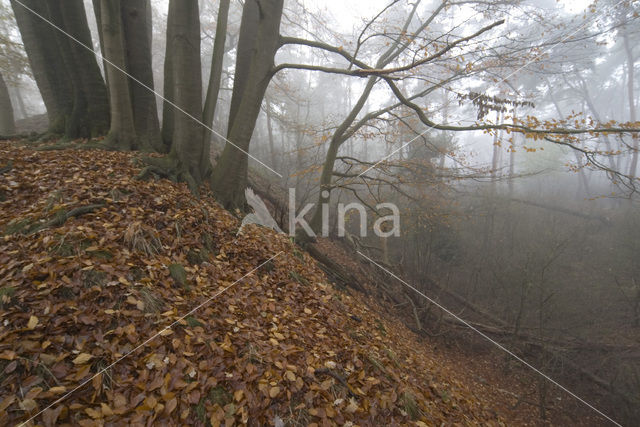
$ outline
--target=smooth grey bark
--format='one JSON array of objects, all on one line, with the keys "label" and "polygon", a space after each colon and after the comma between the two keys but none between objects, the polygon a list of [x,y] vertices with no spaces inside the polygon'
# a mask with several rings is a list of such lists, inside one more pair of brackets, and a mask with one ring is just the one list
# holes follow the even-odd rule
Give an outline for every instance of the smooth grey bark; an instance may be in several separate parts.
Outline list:
[{"label": "smooth grey bark", "polygon": [[[35,79],[46,107],[49,120],[49,132],[59,134],[64,133],[67,138],[88,137],[104,134],[107,128],[109,115],[106,88],[94,56],[87,50],[15,1],[11,1],[12,6]],[[51,0],[25,0],[25,5],[87,46],[92,46],[91,37],[82,0],[71,0],[63,2]]]},{"label": "smooth grey bark", "polygon": [[136,147],[136,136],[128,77],[118,69],[126,70],[126,58],[121,8],[121,0],[100,0],[101,29],[103,41],[104,56],[110,62],[106,64],[105,72],[108,77],[109,85],[109,95],[111,115],[110,129],[106,141],[107,145],[120,150],[130,150]]},{"label": "smooth grey bark", "polygon": [[15,128],[14,113],[9,92],[1,72],[0,75],[0,135],[11,135],[15,133]]},{"label": "smooth grey bark", "polygon": [[248,159],[247,153],[266,90],[273,75],[274,58],[279,46],[279,31],[284,0],[246,0],[243,10],[237,53],[236,67],[230,112],[227,139],[236,146],[227,143],[212,175],[211,187],[219,202],[227,208],[243,208],[245,204],[244,193],[247,183]]},{"label": "smooth grey bark", "polygon": [[126,55],[126,71],[137,80],[143,83],[147,88],[134,80],[129,78],[129,90],[131,98],[135,130],[139,148],[147,150],[163,151],[155,94],[149,90],[154,88],[152,64],[152,33],[151,6],[149,0],[127,0],[122,2],[122,18],[124,33],[124,40]]},{"label": "smooth grey bark", "polygon": [[59,51],[65,66],[66,78],[70,80],[73,97],[73,106],[65,120],[65,134],[66,138],[95,137],[106,133],[109,125],[109,107],[106,87],[101,75],[95,56],[78,42],[89,47],[93,46],[83,1],[79,0],[69,0],[62,3],[55,0],[47,0],[49,14],[52,21],[79,42],[74,41],[60,31],[55,31]]},{"label": "smooth grey bark", "polygon": [[163,151],[167,152],[171,151],[174,128],[175,108],[172,104],[174,101],[173,63],[174,65],[173,55],[174,51],[172,45],[169,41],[174,39],[174,17],[171,11],[171,3],[167,19],[166,42],[164,67],[163,98],[164,96],[162,119],[161,135],[163,147]]},{"label": "smooth grey bark", "polygon": [[171,36],[167,41],[168,49],[170,45],[173,61],[172,72],[174,103],[192,117],[180,112],[174,115],[171,156],[177,158],[179,169],[183,179],[189,183],[198,185],[203,181],[206,171],[202,164],[210,164],[207,157],[203,160],[203,134],[201,125],[192,118],[202,118],[202,83],[200,49],[200,26],[198,0],[171,0],[168,8],[172,26],[166,30]]},{"label": "smooth grey bark", "polygon": [[[80,80],[81,78],[79,70],[74,65],[74,61],[70,39],[65,35],[57,31],[53,32],[57,45],[57,49],[63,64],[65,72],[68,73],[69,82],[71,89],[71,104],[69,109],[65,109],[64,118],[64,135],[72,140],[88,132],[89,123],[86,114],[88,104],[82,89]],[[66,30],[65,24],[63,20],[62,9],[56,0],[46,0],[50,20],[57,26]]]},{"label": "smooth grey bark", "polygon": [[239,38],[236,50],[236,58],[234,76],[234,83],[228,121],[228,132],[230,131],[242,99],[250,71],[251,64],[256,50],[258,26],[260,18],[259,0],[251,0],[245,3],[241,19],[241,24],[239,32]]},{"label": "smooth grey bark", "polygon": [[[203,123],[210,128],[212,127],[220,89],[223,63],[224,58],[228,16],[230,4],[230,0],[221,0],[219,7],[217,20],[215,37],[209,81],[203,112]],[[203,159],[209,161],[210,149],[211,131],[206,128],[203,131],[204,150]]]},{"label": "smooth grey bark", "polygon": [[269,149],[271,160],[272,167],[277,167],[277,157],[274,144],[273,129],[272,125],[271,108],[271,104],[268,98],[267,100],[266,98],[265,107],[267,132],[268,134]]},{"label": "smooth grey bark", "polygon": [[[65,127],[65,117],[73,107],[72,89],[68,78],[65,74],[65,67],[61,56],[58,51],[55,30],[48,24],[16,2],[11,0],[11,4],[33,74],[35,80],[43,99],[46,108],[49,121],[49,132],[56,134],[63,134]],[[43,17],[49,18],[49,12],[45,0],[21,0],[25,5]]]},{"label": "smooth grey bark", "polygon": [[103,60],[104,79],[107,87],[107,94],[109,85],[108,77],[106,69],[107,69],[107,64],[105,60],[104,43],[102,32],[101,4],[101,0],[92,0],[93,4],[94,14],[96,19],[98,38],[99,43]]}]

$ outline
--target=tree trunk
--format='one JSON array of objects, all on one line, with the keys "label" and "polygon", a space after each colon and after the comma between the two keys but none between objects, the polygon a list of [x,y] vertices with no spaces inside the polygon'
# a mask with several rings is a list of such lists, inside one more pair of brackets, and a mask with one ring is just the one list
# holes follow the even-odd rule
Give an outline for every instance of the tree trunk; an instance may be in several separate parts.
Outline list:
[{"label": "tree trunk", "polygon": [[[70,108],[65,110],[64,119],[64,134],[66,138],[71,139],[78,138],[87,134],[89,124],[87,114],[88,104],[83,92],[81,85],[81,74],[79,69],[75,66],[71,43],[75,43],[66,35],[58,31],[53,32],[57,45],[57,50],[62,60],[63,66],[71,87],[71,103]],[[59,2],[55,0],[46,0],[50,19],[57,27],[67,30],[63,16],[62,8]],[[77,0],[71,0],[71,4]]]},{"label": "tree trunk", "polygon": [[[70,80],[66,74],[63,59],[59,53],[56,38],[56,30],[17,2],[11,0],[11,4],[35,80],[43,99],[49,120],[49,132],[57,134],[63,133],[65,128],[65,117],[71,110],[73,106],[72,88]],[[50,19],[46,0],[22,0],[26,7],[45,18]]]},{"label": "tree trunk", "polygon": [[[629,103],[630,122],[636,122],[636,111],[634,89],[634,58],[626,28],[623,35],[623,37],[625,50],[627,58],[627,88]],[[639,147],[637,135],[633,135],[633,152],[628,174],[631,177],[635,178],[637,173],[638,155]]]},{"label": "tree trunk", "polygon": [[227,208],[245,207],[244,190],[247,184],[248,157],[247,153],[266,90],[271,79],[275,54],[279,46],[279,30],[284,0],[275,0],[267,2],[256,0],[247,0],[244,5],[237,54],[236,66],[227,137],[235,146],[227,143],[213,173],[211,186],[219,201]]},{"label": "tree trunk", "polygon": [[[580,194],[579,197],[590,194],[588,180],[585,173],[583,166],[581,155],[576,150],[572,150],[579,168],[579,172],[581,180],[580,182],[583,190],[585,194]],[[555,97],[552,86],[548,79],[546,79],[547,84],[549,88],[549,93],[551,97],[552,102],[561,120],[564,120],[565,118],[561,109]],[[512,196],[512,193],[509,194]],[[514,116],[515,118],[515,111]]]},{"label": "tree trunk", "polygon": [[[71,114],[65,124],[66,128],[65,136],[69,138],[84,137],[94,137],[106,134],[109,124],[109,107],[106,87],[94,54],[64,34],[56,31],[56,35],[66,69],[67,77],[72,81],[74,100]],[[93,47],[84,4],[82,0],[70,0],[63,3],[55,0],[48,0],[50,14],[54,22],[81,43],[88,47]]]},{"label": "tree trunk", "polygon": [[[320,181],[320,190],[317,204],[309,225],[316,234],[320,231],[322,224],[322,216],[323,206],[330,203],[330,193],[332,186],[333,170],[339,147],[351,137],[350,127],[356,119],[359,113],[366,104],[377,79],[374,75],[368,78],[365,88],[360,97],[345,119],[336,130],[333,135],[326,156],[323,166]],[[392,62],[406,49],[407,45],[403,41],[407,36],[407,32],[419,4],[417,1],[406,19],[400,34],[379,57],[375,64],[374,68],[381,69]],[[438,13],[444,7],[446,2],[443,2],[433,13],[431,17],[422,23],[414,32],[414,36],[418,34],[424,30]]]},{"label": "tree trunk", "polygon": [[269,100],[270,99],[266,99],[266,122],[268,137],[269,146],[269,150],[271,161],[272,167],[277,168],[277,156],[275,148],[272,123],[271,110],[271,104]]},{"label": "tree trunk", "polygon": [[[583,77],[578,73],[576,73],[576,77],[578,78],[580,85],[583,97],[589,109],[598,123],[603,123],[603,122],[590,94],[588,86]],[[608,135],[604,134],[602,137],[606,145],[608,151],[614,151]],[[610,168],[614,170],[618,170],[618,167],[615,162],[613,156],[608,156]],[[564,76],[566,82],[566,76]]]},{"label": "tree trunk", "polygon": [[196,185],[202,182],[206,171],[202,165],[206,163],[209,168],[208,155],[205,162],[202,158],[203,148],[203,135],[201,126],[194,118],[200,119],[202,115],[202,84],[200,50],[200,28],[198,0],[170,0],[169,12],[173,27],[166,29],[172,38],[167,37],[167,45],[171,48],[175,104],[191,116],[178,111],[174,117],[171,155],[178,159],[178,166],[182,174],[190,174],[182,177],[191,185],[191,177]]},{"label": "tree trunk", "polygon": [[174,128],[175,108],[172,104],[174,101],[174,95],[173,66],[174,62],[173,57],[174,52],[172,45],[169,41],[174,39],[174,18],[169,7],[169,12],[167,17],[166,42],[164,68],[164,84],[163,95],[164,99],[163,106],[161,135],[163,146],[163,151],[167,152],[171,151]]},{"label": "tree trunk", "polygon": [[129,84],[136,135],[140,148],[147,150],[162,151],[162,146],[155,94],[148,90],[154,88],[152,64],[151,7],[149,0],[127,0],[122,3],[122,17],[126,55],[127,72],[137,80],[143,83],[146,87],[129,78]]},{"label": "tree trunk", "polygon": [[8,89],[1,73],[0,74],[0,135],[11,135],[15,133],[14,113]]},{"label": "tree trunk", "polygon": [[330,193],[332,185],[333,171],[339,147],[345,142],[344,136],[364,106],[376,82],[377,77],[369,77],[367,84],[359,99],[347,117],[333,134],[323,165],[320,181],[320,192],[318,204],[315,208],[312,218],[309,224],[312,229],[315,233],[319,232],[322,226],[322,205],[330,203]]},{"label": "tree trunk", "polygon": [[14,98],[17,104],[17,107],[20,115],[22,119],[27,118],[28,114],[22,93],[18,84],[13,88],[14,90]]},{"label": "tree trunk", "polygon": [[[501,149],[500,144],[499,136],[499,132],[496,130],[494,135],[493,144],[492,162],[491,177],[493,180],[492,187],[495,191],[495,187],[499,165],[499,158]],[[501,116],[500,112],[496,112],[497,118],[497,123],[502,124]]]},{"label": "tree trunk", "polygon": [[[224,56],[227,31],[227,24],[230,0],[221,0],[218,12],[217,22],[209,81],[207,93],[203,111],[203,123],[210,128],[212,127],[219,94]],[[203,137],[205,152],[202,158],[209,160],[210,155],[209,151],[211,136],[211,131],[206,128],[203,131]]]},{"label": "tree trunk", "polygon": [[125,50],[121,0],[100,0],[101,28],[105,57],[110,63],[106,64],[106,74],[108,75],[111,116],[111,123],[109,133],[106,141],[108,145],[121,150],[130,150],[136,147],[136,136],[128,77],[121,70],[126,70],[126,55]]},{"label": "tree trunk", "polygon": [[92,0],[93,4],[94,13],[96,21],[97,27],[98,39],[101,51],[102,58],[103,72],[106,85],[107,89],[107,96],[109,91],[109,83],[107,71],[107,64],[105,60],[104,42],[101,27],[102,29],[101,6],[101,0]]},{"label": "tree trunk", "polygon": [[[16,2],[11,2],[36,82],[41,92],[48,113],[51,133],[64,133],[67,138],[88,137],[104,134],[107,128],[109,117],[106,88],[94,55],[78,43],[91,47],[92,41],[82,0],[70,0],[63,3],[52,0],[31,0],[24,3],[32,12]],[[76,39],[75,42],[33,13],[40,15]]]}]

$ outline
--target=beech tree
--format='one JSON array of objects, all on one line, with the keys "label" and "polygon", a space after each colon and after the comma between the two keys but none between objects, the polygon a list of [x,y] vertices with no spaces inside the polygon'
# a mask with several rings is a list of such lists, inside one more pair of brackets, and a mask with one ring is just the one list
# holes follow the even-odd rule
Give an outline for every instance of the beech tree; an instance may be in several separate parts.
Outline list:
[{"label": "beech tree", "polygon": [[[286,37],[281,39],[283,44],[305,46],[340,56],[347,64],[343,66],[285,63],[275,66],[275,72],[288,69],[313,71],[368,79],[360,97],[348,115],[333,131],[322,166],[318,199],[310,224],[315,233],[320,231],[324,206],[330,202],[331,191],[337,188],[350,188],[358,198],[357,190],[346,185],[345,181],[352,186],[357,182],[364,185],[365,190],[378,185],[390,185],[389,177],[381,176],[390,173],[397,184],[397,173],[389,170],[407,166],[407,162],[387,161],[380,165],[384,172],[370,169],[377,164],[350,158],[350,173],[335,170],[336,160],[346,158],[338,155],[339,147],[373,119],[393,116],[393,111],[401,106],[413,112],[425,131],[429,129],[454,132],[484,131],[493,132],[520,133],[533,140],[541,139],[556,144],[570,147],[585,155],[589,164],[612,171],[595,159],[599,151],[581,147],[578,143],[580,135],[590,136],[601,134],[636,134],[640,130],[631,123],[594,123],[590,126],[571,121],[541,121],[534,117],[524,120],[513,117],[498,124],[483,119],[488,111],[504,111],[508,105],[514,107],[521,104],[520,100],[498,98],[481,93],[460,94],[460,102],[469,104],[478,110],[478,120],[473,125],[458,125],[442,122],[424,106],[423,98],[438,89],[464,77],[479,76],[488,69],[499,73],[501,68],[512,70],[514,64],[529,56],[534,63],[539,57],[534,53],[527,53],[530,48],[525,41],[505,39],[510,45],[492,44],[492,55],[487,55],[485,49],[473,49],[463,55],[466,46],[477,46],[483,34],[498,32],[504,20],[495,20],[466,36],[454,35],[454,30],[445,27],[433,36],[424,31],[436,18],[456,6],[444,1],[429,13],[429,18],[421,22],[414,14],[420,2],[416,2],[408,14],[404,25],[396,31],[379,30],[364,34],[385,12],[399,3],[392,2],[371,20],[366,23],[352,53],[343,47],[320,41]],[[360,114],[376,83],[385,86],[395,99],[381,110]],[[364,41],[383,36],[386,48],[373,65],[358,56],[362,49]],[[397,82],[419,78],[424,75],[422,89],[412,93]],[[574,41],[560,40],[568,44]],[[409,84],[409,88],[421,86]],[[417,23],[409,26],[415,18]],[[499,51],[504,46],[506,53]],[[463,59],[468,55],[473,59]]]},{"label": "beech tree", "polygon": [[203,123],[207,126],[203,130],[203,135],[206,153],[203,153],[203,157],[208,156],[209,143],[211,138],[211,132],[208,128],[212,127],[218,100],[220,90],[226,38],[227,34],[227,23],[230,4],[230,0],[221,0],[219,6],[211,66],[209,81],[203,112]]},{"label": "beech tree", "polygon": [[257,0],[247,0],[244,5],[239,37],[233,89],[226,139],[234,144],[227,143],[212,175],[211,187],[219,202],[228,208],[243,207],[245,204],[244,193],[247,183],[248,161],[247,153],[266,90],[274,73],[274,57],[280,45],[279,30],[284,0],[261,1]]},{"label": "beech tree", "polygon": [[198,0],[171,0],[169,8],[171,18],[171,29],[166,30],[172,37],[167,39],[167,45],[171,44],[172,52],[173,70],[172,77],[174,85],[173,97],[175,104],[184,112],[175,112],[173,118],[173,132],[170,156],[175,157],[178,162],[178,167],[186,180],[192,185],[201,183],[210,164],[207,152],[205,154],[202,127],[194,118],[200,119],[202,115],[202,83],[200,53],[200,32]]},{"label": "beech tree", "polygon": [[15,133],[15,127],[13,107],[7,86],[1,72],[0,73],[0,135],[11,135]]},{"label": "beech tree", "polygon": [[99,0],[100,16],[99,20],[102,37],[102,47],[106,61],[105,69],[109,85],[109,94],[111,113],[111,124],[106,141],[107,145],[120,149],[130,149],[136,146],[136,136],[131,93],[129,89],[128,76],[119,70],[126,70],[126,60],[121,1]]},{"label": "beech tree", "polygon": [[25,54],[23,44],[13,35],[17,29],[9,6],[0,5],[0,20],[6,31],[0,36],[0,134],[7,135],[14,133],[15,129],[14,122],[17,117],[23,118],[27,117],[26,109],[22,95],[21,86],[25,77],[31,78],[28,60]]},{"label": "beech tree", "polygon": [[33,73],[34,78],[43,97],[50,123],[49,131],[54,134],[64,134],[67,138],[90,137],[97,136],[105,133],[109,122],[109,111],[106,87],[94,55],[35,14],[39,14],[86,46],[92,46],[92,41],[82,0],[72,0],[61,2],[50,0],[10,0]]},{"label": "beech tree", "polygon": [[211,167],[208,150],[204,141],[201,120],[203,116],[202,93],[202,76],[200,54],[200,24],[198,0],[170,0],[169,7],[167,34],[167,56],[165,60],[165,95],[162,137],[165,148],[169,148],[169,155],[163,158],[149,158],[145,160],[149,165],[142,173],[140,177],[145,179],[150,173],[187,183],[195,195]]},{"label": "beech tree", "polygon": [[108,1],[94,0],[94,9],[99,29],[102,52],[105,59],[105,73],[108,84],[111,113],[111,124],[106,144],[119,149],[141,149],[149,151],[163,151],[161,140],[155,95],[152,91],[154,87],[151,54],[151,6],[148,0]]}]

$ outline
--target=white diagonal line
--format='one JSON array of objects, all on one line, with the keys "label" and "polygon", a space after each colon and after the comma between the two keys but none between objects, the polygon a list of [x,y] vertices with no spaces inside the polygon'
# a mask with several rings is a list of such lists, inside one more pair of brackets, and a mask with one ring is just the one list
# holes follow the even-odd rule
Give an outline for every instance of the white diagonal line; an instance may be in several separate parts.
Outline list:
[{"label": "white diagonal line", "polygon": [[281,178],[284,176],[260,160],[253,156],[213,129],[205,124],[200,120],[160,94],[150,87],[124,70],[102,55],[83,43],[79,40],[55,24],[24,4],[21,0],[13,0],[18,4],[51,26],[94,54],[99,59],[107,63],[158,97],[191,119],[227,142]]},{"label": "white diagonal line", "polygon": [[[532,63],[538,60],[544,54],[552,50],[557,46],[562,43],[587,26],[597,22],[609,9],[613,9],[617,7],[626,0],[621,0],[614,5],[606,7],[593,22],[586,22],[570,33],[562,38],[557,42],[544,50],[523,65],[507,75],[499,81],[492,84],[485,89],[485,91],[495,87],[509,78],[522,70]],[[358,175],[358,178],[364,174],[386,160],[398,151],[399,149],[386,156],[363,172]],[[401,148],[403,148],[422,136],[434,127],[436,125],[432,125],[425,130],[410,141],[402,146]],[[482,95],[479,94],[469,101],[472,102]]]},{"label": "white diagonal line", "polygon": [[445,307],[399,277],[370,258],[361,252],[355,251],[360,255],[406,286],[411,289],[454,318],[506,353],[567,393],[618,427],[622,427],[622,425],[604,413],[588,402],[571,391],[525,360],[466,321]]},{"label": "white diagonal line", "polygon": [[433,128],[433,126],[429,126],[425,131],[419,134],[409,141],[401,146],[401,147],[393,151],[388,155],[368,168],[364,171],[362,173],[358,174],[358,178],[359,177],[363,175],[370,170],[376,167],[397,152],[401,150],[423,135],[428,131]]},{"label": "white diagonal line", "polygon": [[224,288],[170,324],[159,331],[131,350],[106,367],[99,371],[94,375],[82,382],[76,387],[25,421],[18,425],[21,427],[25,425],[48,409],[56,405],[64,400],[73,393],[85,385],[99,375],[100,375],[147,344],[166,331],[216,298],[234,286],[248,276],[284,252],[281,251],[276,254],[256,267],[228,286]]}]

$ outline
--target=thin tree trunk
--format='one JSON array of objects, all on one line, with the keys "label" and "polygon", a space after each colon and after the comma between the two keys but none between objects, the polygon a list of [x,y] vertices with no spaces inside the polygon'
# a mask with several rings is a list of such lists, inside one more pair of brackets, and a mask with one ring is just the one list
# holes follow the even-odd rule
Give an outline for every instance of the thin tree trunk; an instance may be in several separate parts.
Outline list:
[{"label": "thin tree trunk", "polygon": [[174,102],[174,83],[173,78],[174,74],[173,70],[174,60],[173,55],[174,53],[172,45],[169,41],[174,39],[174,18],[169,7],[169,12],[167,18],[167,25],[166,44],[164,68],[164,83],[163,96],[165,100],[163,104],[162,123],[161,134],[163,146],[163,151],[169,152],[172,146],[172,141],[174,130],[175,107],[170,104]]},{"label": "thin tree trunk", "polygon": [[[492,188],[495,190],[495,183],[496,185],[497,172],[499,165],[500,146],[499,145],[500,141],[499,140],[499,132],[496,130],[494,135],[493,142],[492,163],[491,176],[493,180]],[[500,112],[496,112],[497,123],[501,123],[501,116]]]},{"label": "thin tree trunk", "polygon": [[[592,99],[587,85],[583,77],[578,73],[576,73],[580,83],[583,94],[584,99],[589,109],[598,123],[602,123],[599,113],[595,106]],[[612,152],[613,151],[611,143],[608,135],[604,133],[603,137],[608,151]],[[618,168],[612,156],[608,156],[609,160],[610,167],[615,170]],[[566,82],[566,75],[565,80]]]},{"label": "thin tree trunk", "polygon": [[10,96],[10,95],[1,72],[0,75],[0,135],[11,135],[15,133],[15,127],[14,114]]},{"label": "thin tree trunk", "polygon": [[126,70],[126,58],[123,29],[121,0],[100,0],[102,28],[105,57],[110,62],[106,66],[106,72],[109,82],[109,94],[111,113],[111,124],[106,143],[120,150],[130,150],[136,147],[136,136],[128,77],[118,69]]},{"label": "thin tree trunk", "polygon": [[509,179],[508,188],[509,196],[513,196],[514,189],[515,171],[516,154],[518,134],[516,132],[513,136],[513,142],[509,152]]},{"label": "thin tree trunk", "polygon": [[266,122],[268,135],[269,149],[272,167],[277,168],[277,155],[275,149],[274,138],[273,133],[271,111],[271,105],[270,101],[267,97],[265,101],[266,109]]},{"label": "thin tree trunk", "polygon": [[258,27],[260,20],[260,8],[258,0],[250,0],[245,3],[242,14],[239,38],[237,48],[232,97],[230,107],[228,123],[228,133],[230,132],[244,94],[246,85],[249,78],[250,68],[256,52]]},{"label": "thin tree trunk", "polygon": [[147,88],[130,78],[129,83],[136,136],[140,148],[147,150],[162,151],[162,146],[156,99],[154,94],[148,88],[154,89],[152,64],[151,13],[151,6],[149,0],[127,0],[122,3],[122,17],[126,55],[127,72],[144,84]]},{"label": "thin tree trunk", "polygon": [[[581,155],[577,151],[573,150],[576,161],[579,167],[579,172],[581,180],[581,185],[583,188],[585,194],[589,195],[589,189],[588,180],[584,170]],[[554,95],[553,89],[548,79],[547,80],[547,84],[549,88],[549,91],[552,102],[561,120],[564,120],[564,116],[562,111]],[[512,194],[509,195],[512,196]]]},{"label": "thin tree trunk", "polygon": [[235,74],[227,137],[235,146],[227,143],[212,176],[211,186],[219,201],[227,208],[245,207],[244,190],[247,184],[248,158],[247,153],[266,90],[271,79],[275,54],[279,46],[279,30],[284,0],[275,0],[268,2],[260,2],[256,0],[247,0],[244,7],[239,40]]},{"label": "thin tree trunk", "polygon": [[[223,63],[224,62],[225,46],[227,31],[227,23],[229,10],[230,0],[221,0],[219,6],[214,44],[208,88],[203,111],[203,122],[210,128],[212,127],[220,89]],[[210,149],[211,131],[206,128],[203,131],[204,150],[203,157],[209,163]]]},{"label": "thin tree trunk", "polygon": [[322,212],[321,205],[330,203],[330,194],[334,167],[339,147],[345,142],[344,135],[355,120],[365,104],[377,80],[377,77],[370,77],[360,97],[347,117],[337,129],[333,135],[328,149],[325,158],[320,179],[320,191],[319,200],[309,225],[315,233],[320,231],[322,224]]},{"label": "thin tree trunk", "polygon": [[92,0],[93,4],[94,14],[96,19],[98,38],[99,43],[103,60],[103,68],[104,77],[107,88],[107,94],[108,96],[109,79],[108,81],[107,64],[105,58],[106,56],[104,50],[104,42],[101,27],[102,29],[101,6],[101,0]]},{"label": "thin tree trunk", "polygon": [[[629,108],[630,122],[636,122],[636,111],[634,91],[634,58],[626,28],[623,35],[624,46],[627,57],[627,88],[629,103]],[[639,145],[637,135],[633,135],[633,152],[628,174],[632,177],[636,177],[637,170]]]},{"label": "thin tree trunk", "polygon": [[[377,80],[376,76],[368,77],[367,83],[360,97],[348,115],[334,133],[331,139],[330,145],[325,158],[320,179],[320,190],[318,198],[318,203],[315,208],[312,218],[309,224],[313,231],[317,233],[321,230],[323,206],[330,203],[330,194],[332,187],[333,170],[339,148],[348,138],[347,134],[349,129],[367,102],[370,94]],[[402,40],[405,40],[406,34],[419,4],[419,2],[414,5],[412,10],[405,21],[402,31],[403,36],[396,38],[377,60],[374,68],[380,69],[387,65],[397,58],[406,48],[406,44],[402,45]],[[420,33],[431,21],[445,5],[444,1],[433,13],[430,19],[428,19],[417,29],[415,34]]]},{"label": "thin tree trunk", "polygon": [[28,114],[22,93],[18,84],[14,88],[14,97],[17,104],[17,107],[21,117],[23,119],[28,117]]}]

